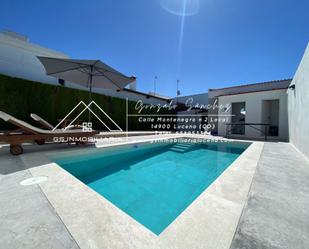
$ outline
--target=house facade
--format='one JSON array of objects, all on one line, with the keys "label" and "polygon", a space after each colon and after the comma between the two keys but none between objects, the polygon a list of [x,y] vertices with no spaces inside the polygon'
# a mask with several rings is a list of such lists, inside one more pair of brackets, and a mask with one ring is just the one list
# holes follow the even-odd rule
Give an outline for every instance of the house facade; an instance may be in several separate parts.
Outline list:
[{"label": "house facade", "polygon": [[287,91],[289,84],[291,83],[291,79],[287,79],[285,80],[273,81],[218,89],[210,89],[209,94],[210,98],[209,103],[216,103],[220,106],[224,106],[228,108],[220,108],[208,112],[214,115],[218,114],[218,119],[214,133],[220,136],[226,136],[234,138],[255,139],[265,139],[265,135],[270,139],[274,140],[287,141],[289,132],[288,131]]}]

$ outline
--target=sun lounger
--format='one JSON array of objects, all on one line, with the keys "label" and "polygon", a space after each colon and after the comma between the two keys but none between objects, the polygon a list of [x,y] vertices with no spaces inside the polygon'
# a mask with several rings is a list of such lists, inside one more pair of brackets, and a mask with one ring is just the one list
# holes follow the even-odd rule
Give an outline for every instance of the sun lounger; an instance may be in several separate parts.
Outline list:
[{"label": "sun lounger", "polygon": [[10,144],[10,152],[14,155],[18,155],[23,153],[22,143],[29,142],[35,142],[40,145],[45,143],[45,141],[64,142],[70,142],[83,143],[91,141],[94,135],[98,133],[97,131],[85,132],[81,130],[65,130],[67,131],[59,130],[53,130],[55,131],[48,130],[44,130],[31,125],[28,123],[18,119],[4,112],[0,111],[0,118],[7,122],[13,124],[20,129],[0,134],[0,141],[2,141]]},{"label": "sun lounger", "polygon": [[[40,123],[43,129],[44,128],[49,130],[53,130],[54,128],[55,127],[48,122],[36,114],[35,113],[31,113],[30,116],[32,119]],[[80,129],[83,127],[80,125],[71,125],[66,127],[66,130],[71,129]]]},{"label": "sun lounger", "polygon": [[54,129],[54,126],[49,123],[45,120],[36,114],[35,113],[31,113],[30,116],[32,119],[38,122],[42,125],[42,127],[47,129],[50,130]]}]

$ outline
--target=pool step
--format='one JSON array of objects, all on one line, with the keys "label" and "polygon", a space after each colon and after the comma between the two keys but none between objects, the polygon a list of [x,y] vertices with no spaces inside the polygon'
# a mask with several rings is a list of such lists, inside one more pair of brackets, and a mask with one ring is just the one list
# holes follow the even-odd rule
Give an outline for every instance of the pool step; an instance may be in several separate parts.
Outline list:
[{"label": "pool step", "polygon": [[176,144],[172,147],[169,149],[172,151],[180,153],[183,153],[193,150],[196,144],[192,143],[178,143]]}]

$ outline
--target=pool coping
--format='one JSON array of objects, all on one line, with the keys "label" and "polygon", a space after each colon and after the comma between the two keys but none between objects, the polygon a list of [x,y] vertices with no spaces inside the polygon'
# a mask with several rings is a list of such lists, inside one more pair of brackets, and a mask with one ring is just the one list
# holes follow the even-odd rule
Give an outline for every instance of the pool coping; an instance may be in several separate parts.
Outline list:
[{"label": "pool coping", "polygon": [[[240,216],[248,195],[255,170],[265,143],[249,141],[253,143],[194,201],[158,236],[153,233],[117,207],[56,164],[50,161],[46,156],[51,152],[22,154],[21,159],[33,176],[47,176],[48,180],[39,184],[43,192],[77,243],[81,248],[137,248],[165,248],[207,248],[226,249],[230,247]],[[244,142],[243,140],[230,139],[227,141],[235,141]],[[199,136],[193,136],[197,138],[206,138]],[[143,142],[152,140],[146,138]],[[179,137],[189,137],[184,135]],[[123,145],[128,143],[118,143]]]}]

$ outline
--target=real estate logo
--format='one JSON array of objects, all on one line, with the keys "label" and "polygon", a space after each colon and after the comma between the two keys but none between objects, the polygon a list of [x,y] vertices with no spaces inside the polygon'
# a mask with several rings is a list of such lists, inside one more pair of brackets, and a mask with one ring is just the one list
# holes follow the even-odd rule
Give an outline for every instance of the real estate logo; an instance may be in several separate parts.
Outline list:
[{"label": "real estate logo", "polygon": [[83,122],[82,125],[82,131],[85,132],[92,132],[92,122]]},{"label": "real estate logo", "polygon": [[[87,105],[82,101],[80,101],[60,122],[53,128],[53,132],[55,130],[62,125],[63,126],[64,126],[64,130],[70,129],[70,128],[74,127],[74,123],[80,118],[83,113],[87,110],[110,132],[117,131],[123,131],[119,125],[94,101],[92,101]],[[96,107],[103,116],[105,117],[112,122],[112,124],[117,128],[115,129],[111,129],[91,108],[92,106]],[[68,125],[63,125],[67,122],[69,116],[80,106],[81,106],[85,107],[76,116],[72,119]],[[92,122],[88,121],[89,122],[82,122],[82,130],[85,132],[91,132],[92,130]]]}]

